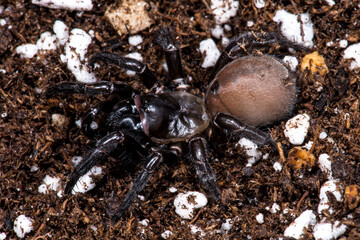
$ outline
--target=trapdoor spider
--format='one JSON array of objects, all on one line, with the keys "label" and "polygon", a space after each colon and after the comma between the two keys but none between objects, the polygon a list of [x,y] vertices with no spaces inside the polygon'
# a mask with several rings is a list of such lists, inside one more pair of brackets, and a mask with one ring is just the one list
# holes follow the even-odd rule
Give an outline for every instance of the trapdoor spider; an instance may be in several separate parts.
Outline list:
[{"label": "trapdoor spider", "polygon": [[[82,131],[88,137],[97,139],[95,146],[75,168],[65,189],[66,194],[70,193],[81,176],[90,170],[94,165],[110,156],[123,161],[124,156],[140,158],[144,164],[117,213],[111,217],[116,222],[130,206],[139,192],[143,190],[152,175],[164,158],[177,158],[183,153],[180,142],[186,142],[190,155],[190,161],[196,171],[202,187],[214,202],[220,201],[221,192],[216,182],[216,177],[210,165],[206,137],[213,135],[245,137],[260,145],[268,144],[275,148],[275,144],[269,134],[259,130],[255,127],[270,124],[290,114],[296,100],[296,78],[279,60],[269,56],[253,56],[239,57],[245,48],[250,49],[275,44],[297,47],[275,33],[245,33],[232,40],[222,53],[213,70],[205,101],[201,98],[187,92],[189,86],[181,64],[180,52],[168,28],[162,28],[156,34],[155,41],[163,50],[165,54],[169,77],[172,81],[172,91],[167,89],[159,93],[138,93],[127,84],[102,81],[91,84],[73,83],[61,83],[48,88],[47,95],[75,93],[89,95],[106,94],[111,96],[107,100],[92,107],[82,118]],[[100,60],[137,72],[146,88],[155,90],[154,86],[158,81],[152,72],[141,62],[109,52],[101,52],[92,56],[90,64]]]}]

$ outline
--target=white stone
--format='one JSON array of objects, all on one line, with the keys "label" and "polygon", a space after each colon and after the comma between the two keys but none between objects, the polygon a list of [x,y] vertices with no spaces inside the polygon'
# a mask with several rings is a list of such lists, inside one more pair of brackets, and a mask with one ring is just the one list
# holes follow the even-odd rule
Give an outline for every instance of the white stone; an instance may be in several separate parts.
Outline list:
[{"label": "white stone", "polygon": [[329,155],[324,153],[325,154],[320,154],[319,159],[319,166],[321,170],[322,171],[327,174],[328,178],[328,179],[332,179],[332,175],[331,162],[329,159],[330,157]]},{"label": "white stone", "polygon": [[199,192],[190,191],[186,193],[182,193],[178,194],[174,201],[175,211],[176,213],[184,219],[192,219],[194,216],[194,211],[195,209],[205,207],[208,201],[205,195]]},{"label": "white stone", "polygon": [[64,126],[65,122],[66,124],[67,119],[65,115],[59,114],[54,113],[54,115],[53,113],[51,117],[52,121],[52,124],[57,126],[60,127]]},{"label": "white stone", "polygon": [[224,30],[220,25],[216,25],[214,29],[213,27],[211,30],[211,35],[216,38],[219,39],[223,36],[224,32]]},{"label": "white stone", "polygon": [[259,224],[263,224],[264,222],[264,217],[262,213],[260,213],[256,215],[256,219]]},{"label": "white stone", "polygon": [[229,43],[230,41],[230,39],[226,37],[223,36],[221,40],[221,42],[222,46],[226,47]]},{"label": "white stone", "polygon": [[346,48],[348,45],[348,41],[346,40],[340,40],[339,43],[339,47],[342,48]]},{"label": "white stone", "polygon": [[7,23],[5,19],[0,19],[0,26],[5,26]]},{"label": "white stone", "polygon": [[201,53],[204,55],[205,55],[202,65],[203,68],[213,67],[217,61],[221,54],[217,47],[215,43],[212,39],[207,39],[202,41],[201,40],[199,48]]},{"label": "white stone", "polygon": [[232,27],[230,25],[226,24],[224,24],[224,29],[227,31],[231,31]]},{"label": "white stone", "polygon": [[54,9],[64,9],[73,10],[84,11],[88,11],[92,10],[93,7],[92,0],[78,0],[74,1],[64,0],[32,0],[32,4]]},{"label": "white stone", "polygon": [[139,221],[140,224],[144,226],[148,226],[149,224],[149,220],[148,219],[144,219],[141,221]]},{"label": "white stone", "polygon": [[40,185],[38,189],[39,192],[45,194],[47,194],[49,190],[53,191],[57,191],[60,189],[61,185],[61,179],[58,177],[52,177],[48,175],[47,174],[43,180],[43,184]]},{"label": "white stone", "polygon": [[250,20],[247,22],[247,27],[251,27],[254,26],[254,22]]},{"label": "white stone", "polygon": [[97,127],[99,127],[97,122],[93,121],[92,121],[90,125],[90,129],[95,130],[99,128]]},{"label": "white stone", "polygon": [[96,185],[93,180],[92,176],[100,175],[102,173],[102,169],[103,168],[94,166],[84,175],[79,178],[79,179],[72,190],[72,194],[75,194],[79,192],[82,193],[84,193],[93,189]]},{"label": "white stone", "polygon": [[333,179],[324,183],[321,187],[319,196],[320,202],[318,206],[318,213],[322,215],[322,211],[327,210],[331,214],[333,213],[333,209],[330,206],[329,200],[327,194],[325,193],[330,192],[335,196],[335,197],[337,201],[341,201],[342,199],[342,188],[340,185],[340,181],[337,179]]},{"label": "white stone", "polygon": [[327,137],[327,133],[325,132],[321,132],[319,136],[319,139],[323,140],[324,139]]},{"label": "white stone", "polygon": [[21,58],[30,58],[34,57],[37,53],[38,51],[38,47],[34,44],[22,44],[16,48],[16,53],[20,55]]},{"label": "white stone", "polygon": [[325,0],[326,3],[330,6],[331,6],[335,5],[335,1],[333,0]]},{"label": "white stone", "polygon": [[30,170],[31,172],[35,172],[39,170],[39,167],[35,165],[33,165]]},{"label": "white stone", "polygon": [[42,184],[38,187],[38,191],[39,193],[48,194],[48,189],[46,185],[47,184]]},{"label": "white stone", "polygon": [[[274,16],[273,21],[277,22],[281,27],[281,31],[284,36],[289,40],[307,47],[313,47],[314,43],[313,42],[314,33],[313,24],[308,13],[304,13],[300,15],[301,21],[298,21],[298,16],[290,13],[284,10],[278,10]],[[302,27],[304,35],[302,37],[301,27],[301,22],[302,22]]]},{"label": "white stone", "polygon": [[304,232],[305,228],[308,228],[316,224],[316,217],[312,210],[306,210],[298,217],[285,229],[284,234],[285,237],[292,237],[299,240]]},{"label": "white stone", "polygon": [[226,220],[223,224],[222,222],[221,228],[221,232],[228,232],[232,227],[233,223],[232,219],[226,219]]},{"label": "white stone", "polygon": [[210,7],[215,18],[216,23],[218,24],[222,24],[227,23],[229,19],[237,14],[237,11],[239,7],[239,1],[233,0],[211,0],[211,4]]},{"label": "white stone", "polygon": [[7,233],[3,232],[1,233],[0,234],[0,240],[5,240],[7,235],[5,234]]},{"label": "white stone", "polygon": [[90,228],[95,232],[99,231],[98,230],[98,229],[95,225],[91,225]]},{"label": "white stone", "polygon": [[276,161],[273,165],[274,170],[278,172],[280,172],[282,170],[282,166],[281,163],[277,162]]},{"label": "white stone", "polygon": [[58,40],[60,45],[64,45],[68,40],[69,36],[69,30],[67,26],[61,21],[59,20],[54,21],[53,30]]},{"label": "white stone", "polygon": [[75,167],[77,165],[83,160],[83,157],[79,156],[73,156],[71,160],[71,161]]},{"label": "white stone", "polygon": [[310,151],[313,145],[313,141],[309,140],[311,141],[309,141],[303,145],[303,148],[308,149],[306,150]]},{"label": "white stone", "polygon": [[167,230],[165,231],[161,234],[161,237],[164,239],[172,238],[170,237],[174,234],[169,230]]},{"label": "white stone", "polygon": [[305,113],[306,114],[301,114],[297,115],[286,122],[284,133],[289,142],[295,145],[301,145],[304,141],[309,129],[310,125],[310,116]]},{"label": "white stone", "polygon": [[200,235],[202,237],[206,235],[205,233],[201,228],[194,225],[190,225],[191,231],[191,233],[195,235],[196,234]]},{"label": "white stone", "polygon": [[32,231],[33,229],[33,222],[31,218],[27,217],[24,215],[20,215],[15,219],[14,224],[13,228],[14,230],[14,231],[19,238],[24,238],[26,234]]},{"label": "white stone", "polygon": [[326,45],[329,47],[333,46],[334,42],[333,41],[329,41],[329,43],[328,41]]},{"label": "white stone", "polygon": [[260,9],[265,7],[266,3],[266,1],[264,0],[254,0],[254,5],[258,8]]},{"label": "white stone", "polygon": [[289,66],[290,70],[292,71],[296,71],[296,67],[297,67],[299,63],[297,58],[293,56],[286,56],[283,58],[283,62],[288,66]]},{"label": "white stone", "polygon": [[45,32],[41,34],[39,39],[38,40],[36,44],[38,48],[38,50],[45,51],[52,50],[56,50],[57,48],[57,39],[56,35],[55,35],[50,32]]},{"label": "white stone", "polygon": [[177,188],[173,187],[170,187],[169,190],[172,194],[173,193],[177,192]]},{"label": "white stone", "polygon": [[274,214],[281,210],[280,206],[276,203],[273,203],[272,208],[271,206],[270,212]]},{"label": "white stone", "polygon": [[142,39],[141,35],[131,35],[133,36],[129,36],[128,41],[130,45],[136,46],[140,45],[143,41],[143,37]]},{"label": "white stone", "polygon": [[60,56],[62,61],[67,64],[68,69],[73,73],[77,81],[85,83],[92,83],[96,81],[95,74],[91,72],[87,66],[81,63],[87,61],[85,58],[85,54],[87,53],[87,49],[90,44],[92,40],[91,36],[82,29],[74,28],[70,33],[69,41],[66,44],[64,49],[65,55]]},{"label": "white stone", "polygon": [[313,235],[316,240],[329,240],[336,239],[345,233],[346,229],[347,228],[345,224],[340,224],[340,222],[339,221],[335,221],[334,224],[333,224],[329,222],[325,222],[319,223],[315,225],[313,231]]},{"label": "white stone", "polygon": [[343,54],[343,58],[346,59],[352,59],[350,67],[351,71],[352,70],[356,68],[360,68],[360,43],[356,43],[346,48]]},{"label": "white stone", "polygon": [[249,155],[248,162],[251,166],[261,158],[262,154],[259,150],[258,152],[258,147],[255,143],[250,140],[246,138],[241,138],[236,145],[239,145],[244,148],[247,155],[248,157]]}]

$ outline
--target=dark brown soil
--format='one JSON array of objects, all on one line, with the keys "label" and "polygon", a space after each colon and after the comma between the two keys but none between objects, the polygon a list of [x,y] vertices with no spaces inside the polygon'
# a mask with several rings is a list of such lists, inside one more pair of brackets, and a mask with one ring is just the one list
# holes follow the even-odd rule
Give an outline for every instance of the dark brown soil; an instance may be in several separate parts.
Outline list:
[{"label": "dark brown soil", "polygon": [[[285,164],[282,172],[275,172],[273,163],[281,160],[279,154],[264,148],[270,155],[268,159],[259,161],[252,169],[245,168],[246,161],[244,153],[232,143],[216,148],[210,144],[213,156],[219,160],[211,162],[223,195],[223,206],[210,203],[196,213],[196,217],[189,221],[183,220],[175,213],[173,201],[176,194],[169,191],[169,187],[176,187],[179,192],[190,190],[202,191],[195,175],[185,158],[178,163],[164,164],[154,176],[143,192],[144,201],[138,199],[116,226],[110,223],[105,199],[113,192],[121,201],[127,192],[138,168],[121,172],[114,159],[105,163],[104,177],[98,180],[96,188],[88,193],[59,198],[53,191],[48,194],[40,194],[37,189],[46,175],[61,177],[64,185],[73,168],[70,158],[83,154],[93,146],[81,133],[75,124],[88,107],[100,101],[103,97],[87,97],[75,95],[67,98],[46,98],[40,93],[50,85],[65,81],[75,81],[75,77],[59,59],[60,49],[32,59],[21,58],[15,52],[15,47],[25,43],[35,43],[42,32],[51,31],[55,20],[61,20],[70,28],[80,28],[87,31],[94,30],[96,36],[88,51],[88,56],[105,49],[106,43],[117,42],[123,43],[115,51],[123,55],[135,50],[139,51],[150,68],[166,84],[166,75],[162,67],[163,55],[160,49],[152,44],[153,36],[159,25],[170,26],[177,35],[186,71],[194,79],[191,83],[194,93],[204,92],[209,81],[207,77],[210,70],[201,68],[202,56],[197,49],[200,41],[211,37],[210,29],[216,26],[208,6],[209,0],[154,1],[152,15],[155,23],[148,29],[141,32],[144,42],[140,50],[130,46],[126,36],[119,37],[103,15],[107,6],[114,1],[94,1],[94,10],[81,14],[64,10],[56,10],[40,7],[23,0],[3,0],[0,4],[9,10],[0,14],[0,19],[6,19],[7,24],[0,27],[0,69],[6,69],[0,76],[0,233],[5,232],[8,239],[17,237],[12,228],[13,220],[22,213],[34,220],[34,230],[25,236],[31,239],[158,239],[165,230],[171,230],[174,239],[193,239],[201,237],[191,233],[190,224],[200,228],[212,239],[276,239],[282,236],[287,226],[305,210],[310,209],[317,213],[320,186],[326,181],[326,175],[322,173],[317,164],[310,170],[304,169],[294,171]],[[323,152],[331,156],[334,178],[340,179],[342,187],[360,183],[360,135],[359,115],[360,79],[357,71],[348,69],[349,63],[343,60],[341,47],[327,47],[327,42],[332,41],[336,44],[342,39],[348,39],[349,45],[359,42],[360,31],[358,25],[360,21],[359,6],[348,1],[338,1],[332,8],[322,1],[295,1],[268,1],[265,8],[259,9],[254,6],[253,1],[241,1],[237,16],[228,21],[232,29],[224,34],[229,38],[246,31],[277,31],[278,25],[271,20],[277,9],[285,9],[292,13],[310,13],[315,28],[314,49],[298,53],[299,58],[316,50],[324,57],[330,72],[324,76],[312,75],[298,69],[300,93],[295,114],[305,112],[311,116],[311,126],[306,141],[313,140],[323,131],[327,132],[329,138],[316,141],[313,152],[316,158]],[[331,203],[336,212],[328,217],[329,221],[341,220],[348,228],[341,239],[360,239],[360,206],[350,210],[344,201],[339,202],[335,200]],[[102,64],[102,68],[95,71],[99,79],[130,81],[137,89],[136,78],[129,79],[119,68]],[[293,147],[285,138],[283,132],[285,120],[269,128],[275,140],[282,144],[285,154]],[[64,114],[69,121],[61,128],[51,123],[52,113]],[[217,233],[225,219],[231,219],[235,222],[228,233]],[[273,214],[265,209],[272,206],[275,201],[282,209],[289,208],[290,214],[280,212]],[[265,222],[259,225],[255,217],[260,213],[264,214]],[[303,239],[314,239],[310,229]],[[144,226],[138,222],[149,219],[149,226]],[[278,54],[274,48],[264,53]],[[246,27],[249,20],[254,21],[254,26]],[[33,166],[37,166],[39,171],[29,171]],[[318,92],[319,82],[324,87]],[[351,213],[354,218],[345,218]],[[219,50],[224,48],[217,42]]]}]

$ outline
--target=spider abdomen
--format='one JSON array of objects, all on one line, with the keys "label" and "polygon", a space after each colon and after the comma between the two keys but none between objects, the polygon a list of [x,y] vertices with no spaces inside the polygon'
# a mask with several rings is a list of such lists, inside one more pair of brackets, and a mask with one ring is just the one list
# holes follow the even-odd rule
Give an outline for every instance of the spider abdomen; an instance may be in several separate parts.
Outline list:
[{"label": "spider abdomen", "polygon": [[214,116],[218,112],[228,113],[238,118],[243,122],[249,125],[256,126],[261,126],[272,123],[285,117],[290,114],[293,109],[296,102],[296,77],[279,61],[276,58],[268,56],[245,56],[237,59],[225,66],[216,76],[209,86],[206,96],[207,107]]}]

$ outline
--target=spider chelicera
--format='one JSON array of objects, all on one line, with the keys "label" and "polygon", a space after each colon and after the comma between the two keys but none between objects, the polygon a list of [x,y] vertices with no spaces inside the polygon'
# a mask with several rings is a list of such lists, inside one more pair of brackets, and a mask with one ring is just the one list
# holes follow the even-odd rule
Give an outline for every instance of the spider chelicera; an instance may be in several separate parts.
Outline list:
[{"label": "spider chelicera", "polygon": [[[126,84],[102,81],[91,84],[75,83],[62,83],[49,87],[46,93],[48,97],[59,94],[109,95],[108,99],[92,107],[82,118],[81,131],[91,139],[96,139],[95,146],[75,168],[65,188],[65,194],[71,193],[77,181],[95,165],[111,156],[120,161],[135,158],[141,159],[144,164],[119,209],[111,216],[114,221],[118,220],[131,205],[139,192],[143,190],[152,175],[165,158],[179,159],[183,152],[182,147],[187,145],[190,155],[190,160],[200,181],[202,187],[215,203],[221,199],[221,192],[216,182],[216,177],[210,165],[206,138],[213,135],[214,139],[225,139],[230,136],[245,137],[260,145],[268,144],[275,148],[275,144],[269,134],[259,130],[255,127],[271,124],[290,114],[296,101],[296,77],[276,58],[264,55],[239,57],[246,50],[273,44],[296,48],[301,48],[275,33],[245,33],[232,40],[222,53],[216,64],[210,77],[211,81],[207,91],[205,100],[186,91],[189,87],[181,63],[180,52],[168,28],[161,28],[155,36],[155,41],[164,51],[168,68],[168,74],[172,84],[169,88],[156,93],[139,93]],[[144,63],[109,52],[101,52],[93,55],[90,61],[91,64],[100,60],[114,64],[125,69],[136,71],[145,86],[155,92],[158,81]]]}]

